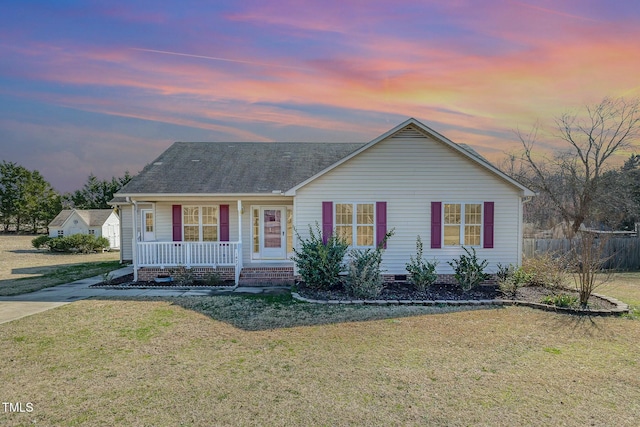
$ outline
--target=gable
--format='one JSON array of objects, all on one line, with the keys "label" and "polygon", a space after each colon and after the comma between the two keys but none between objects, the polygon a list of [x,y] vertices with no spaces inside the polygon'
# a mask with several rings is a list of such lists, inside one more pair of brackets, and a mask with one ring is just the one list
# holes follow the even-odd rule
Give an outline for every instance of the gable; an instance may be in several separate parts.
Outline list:
[{"label": "gable", "polygon": [[348,200],[355,198],[359,200],[389,200],[401,197],[446,200],[474,200],[474,197],[490,197],[495,198],[501,195],[512,197],[522,196],[522,190],[486,168],[479,162],[471,161],[453,148],[415,129],[410,128],[390,136],[369,147],[365,150],[311,180],[296,190],[296,195],[314,197],[323,194],[327,197]]},{"label": "gable", "polygon": [[[312,177],[294,187],[285,194],[290,195],[295,195],[296,191],[325,174],[345,164],[381,143],[391,141],[419,141],[448,149],[448,154],[442,161],[452,161],[456,163],[461,162],[460,168],[473,167],[500,180],[504,184],[518,191],[523,196],[532,196],[534,193],[496,168],[489,162],[468,146],[456,144],[414,119],[410,119],[389,131]],[[407,150],[399,145],[388,153],[388,162],[399,161],[398,156],[404,156],[396,151]],[[382,164],[376,167],[384,167]],[[434,163],[434,167],[439,166]],[[411,163],[411,159],[407,160]]]},{"label": "gable", "polygon": [[85,210],[75,209],[69,210],[67,209],[62,211],[50,222],[49,227],[63,227],[74,219],[80,221],[87,227],[101,227],[113,213],[113,209],[93,209]]}]

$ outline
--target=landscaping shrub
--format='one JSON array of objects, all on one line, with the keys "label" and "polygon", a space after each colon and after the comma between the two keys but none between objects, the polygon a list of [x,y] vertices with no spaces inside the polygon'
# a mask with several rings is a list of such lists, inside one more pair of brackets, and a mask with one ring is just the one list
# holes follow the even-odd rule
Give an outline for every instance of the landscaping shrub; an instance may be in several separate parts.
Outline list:
[{"label": "landscaping shrub", "polygon": [[208,286],[216,286],[220,285],[223,281],[221,275],[217,272],[212,272],[204,275],[202,281]]},{"label": "landscaping shrub", "polygon": [[491,276],[483,272],[488,264],[487,260],[479,262],[476,255],[475,249],[471,247],[471,253],[467,248],[463,247],[466,254],[460,255],[459,259],[454,259],[453,262],[447,262],[454,269],[455,277],[458,283],[465,292],[475,287]]},{"label": "landscaping shrub", "polygon": [[418,234],[416,241],[416,257],[410,256],[410,261],[406,265],[406,269],[410,276],[410,280],[417,290],[422,292],[437,280],[438,276],[435,271],[437,266],[437,261],[430,262],[423,260],[423,244],[419,235]]},{"label": "landscaping shrub", "polygon": [[296,231],[296,235],[300,242],[300,250],[294,248],[294,255],[292,259],[295,262],[302,279],[309,288],[319,290],[328,290],[341,283],[339,275],[344,269],[343,260],[348,248],[348,244],[340,237],[333,233],[327,240],[326,245],[322,239],[322,233],[317,222],[314,229],[309,225],[309,239],[302,239]]},{"label": "landscaping shrub", "polygon": [[54,252],[77,252],[88,253],[100,251],[109,248],[110,246],[108,239],[101,237],[97,237],[93,235],[83,234],[75,234],[73,235],[53,238],[47,242],[49,249]]},{"label": "landscaping shrub", "polygon": [[556,295],[549,295],[543,298],[541,302],[544,304],[553,305],[559,307],[576,307],[578,304],[578,297],[565,294],[558,294]]},{"label": "landscaping shrub", "polygon": [[512,265],[505,267],[498,265],[498,271],[496,275],[499,287],[502,293],[508,296],[515,297],[518,289],[524,286],[530,285],[533,277],[533,275],[527,272],[521,267],[514,268]]},{"label": "landscaping shrub", "polygon": [[174,268],[169,268],[168,271],[173,283],[178,286],[182,286],[187,287],[191,286],[196,282],[196,277],[191,268],[188,268],[182,265],[180,265]]},{"label": "landscaping shrub", "polygon": [[497,265],[496,277],[498,281],[499,282],[508,279],[513,273],[515,269],[513,265],[511,264],[505,266],[499,263]]},{"label": "landscaping shrub", "polygon": [[562,256],[549,253],[543,253],[541,254],[536,254],[532,257],[525,257],[522,266],[523,271],[531,275],[530,285],[546,286],[555,289],[565,287],[567,276],[567,269],[568,261]]},{"label": "landscaping shrub", "polygon": [[358,249],[352,249],[349,253],[349,264],[347,272],[347,280],[345,284],[345,288],[349,294],[357,298],[375,298],[381,293],[384,284],[381,273],[380,266],[385,243],[393,234],[393,229],[385,235],[382,241],[378,245],[375,250],[369,249],[364,250]]},{"label": "landscaping shrub", "polygon": [[47,235],[42,235],[32,239],[32,246],[37,249],[44,248],[46,249],[50,247],[48,243],[53,239]]}]

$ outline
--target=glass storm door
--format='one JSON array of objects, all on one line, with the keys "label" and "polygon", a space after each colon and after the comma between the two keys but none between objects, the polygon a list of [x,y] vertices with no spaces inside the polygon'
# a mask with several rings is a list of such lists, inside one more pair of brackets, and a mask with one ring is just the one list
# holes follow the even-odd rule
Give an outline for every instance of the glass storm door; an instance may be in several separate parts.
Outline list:
[{"label": "glass storm door", "polygon": [[153,212],[151,209],[141,209],[141,217],[142,241],[155,241],[155,228]]},{"label": "glass storm door", "polygon": [[260,249],[262,259],[284,259],[286,255],[286,208],[278,207],[264,207],[259,210],[261,215],[260,220],[261,224]]}]

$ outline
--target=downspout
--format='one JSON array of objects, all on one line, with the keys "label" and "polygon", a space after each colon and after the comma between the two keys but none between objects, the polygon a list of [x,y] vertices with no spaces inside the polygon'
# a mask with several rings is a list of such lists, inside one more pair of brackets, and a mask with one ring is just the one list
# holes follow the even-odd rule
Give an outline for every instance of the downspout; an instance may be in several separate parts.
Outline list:
[{"label": "downspout", "polygon": [[519,223],[518,254],[519,254],[518,261],[518,266],[522,266],[522,260],[524,253],[524,214],[523,210],[524,204],[530,202],[533,198],[530,196],[521,197],[521,202],[519,205]]}]

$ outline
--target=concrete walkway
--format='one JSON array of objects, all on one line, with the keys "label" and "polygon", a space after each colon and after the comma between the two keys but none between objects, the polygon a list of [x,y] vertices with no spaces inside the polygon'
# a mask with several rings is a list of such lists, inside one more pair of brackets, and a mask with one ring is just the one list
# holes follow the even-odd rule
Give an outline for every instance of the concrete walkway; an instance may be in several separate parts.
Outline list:
[{"label": "concrete walkway", "polygon": [[[136,297],[167,297],[190,296],[204,296],[238,294],[275,294],[288,292],[290,288],[262,287],[238,287],[234,289],[155,289],[133,288],[124,289],[92,288],[90,286],[104,281],[102,276],[95,276],[70,283],[44,289],[31,293],[7,297],[0,297],[0,324],[38,313],[76,301],[94,297],[115,297],[119,296]],[[113,278],[124,276],[133,272],[133,267],[129,266],[111,272]]]}]

